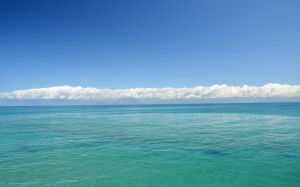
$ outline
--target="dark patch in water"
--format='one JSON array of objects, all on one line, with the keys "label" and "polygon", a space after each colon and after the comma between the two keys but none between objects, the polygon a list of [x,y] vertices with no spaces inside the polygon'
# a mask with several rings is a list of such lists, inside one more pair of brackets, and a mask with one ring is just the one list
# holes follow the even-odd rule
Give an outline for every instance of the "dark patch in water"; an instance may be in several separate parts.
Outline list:
[{"label": "dark patch in water", "polygon": [[206,149],[202,151],[204,152],[202,153],[204,153],[211,156],[224,156],[228,155],[228,153],[220,151],[221,150],[210,149]]},{"label": "dark patch in water", "polygon": [[294,154],[283,154],[282,156],[289,159],[300,159],[300,155]]},{"label": "dark patch in water", "polygon": [[95,144],[93,143],[77,143],[76,145],[79,147],[95,147]]},{"label": "dark patch in water", "polygon": [[31,147],[24,146],[19,149],[20,152],[31,153],[35,153],[39,152],[39,150],[35,148]]},{"label": "dark patch in water", "polygon": [[187,151],[191,153],[202,154],[203,154],[211,156],[217,156],[221,157],[222,156],[226,156],[230,154],[227,152],[222,151],[215,149],[199,148],[187,148],[189,149],[184,149]]}]

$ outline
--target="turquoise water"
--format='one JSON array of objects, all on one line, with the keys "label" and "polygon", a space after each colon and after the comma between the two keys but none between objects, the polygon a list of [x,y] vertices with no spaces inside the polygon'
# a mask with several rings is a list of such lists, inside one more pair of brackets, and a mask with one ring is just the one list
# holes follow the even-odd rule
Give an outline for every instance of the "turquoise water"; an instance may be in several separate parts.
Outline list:
[{"label": "turquoise water", "polygon": [[0,107],[0,187],[35,186],[145,186],[228,186],[237,187],[268,186],[272,187],[283,186],[300,186],[300,103],[274,103],[272,104],[218,104],[196,105],[161,105],[127,106],[74,106],[52,107]]}]

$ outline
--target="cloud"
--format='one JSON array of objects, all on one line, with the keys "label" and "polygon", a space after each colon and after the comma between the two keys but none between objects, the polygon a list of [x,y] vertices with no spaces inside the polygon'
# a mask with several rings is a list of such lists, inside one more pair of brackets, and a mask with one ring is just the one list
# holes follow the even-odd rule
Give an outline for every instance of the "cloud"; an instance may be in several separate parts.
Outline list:
[{"label": "cloud", "polygon": [[275,98],[281,98],[285,99],[294,98],[300,98],[300,86],[295,86],[284,84],[274,84],[270,83],[259,87],[243,85],[243,86],[214,85],[207,87],[199,86],[191,88],[141,88],[119,89],[101,89],[86,87],[88,88],[65,86],[61,86],[45,88],[39,88],[0,93],[0,99],[5,100],[79,100],[83,101],[104,100],[122,100],[126,99],[143,100],[171,100],[175,101],[184,100],[219,99],[227,99],[238,98],[239,100],[248,99]]}]

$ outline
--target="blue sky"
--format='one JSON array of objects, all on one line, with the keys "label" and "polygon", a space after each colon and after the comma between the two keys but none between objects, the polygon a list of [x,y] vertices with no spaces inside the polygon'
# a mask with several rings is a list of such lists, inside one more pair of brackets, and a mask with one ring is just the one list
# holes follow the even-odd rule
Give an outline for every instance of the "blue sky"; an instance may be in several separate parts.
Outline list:
[{"label": "blue sky", "polygon": [[0,0],[0,92],[24,89],[66,85],[73,86],[104,88],[167,87],[180,87],[209,86],[213,84],[244,85],[244,84],[257,86],[269,83],[300,85],[300,1],[283,0],[211,1],[142,0],[108,0],[104,1],[88,0],[84,1],[74,0],[40,0],[32,1]]}]

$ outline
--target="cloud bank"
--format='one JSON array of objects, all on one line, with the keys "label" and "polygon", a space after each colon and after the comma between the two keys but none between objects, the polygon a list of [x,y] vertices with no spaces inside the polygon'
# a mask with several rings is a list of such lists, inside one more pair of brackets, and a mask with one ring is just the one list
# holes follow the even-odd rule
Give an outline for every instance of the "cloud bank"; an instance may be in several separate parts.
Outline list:
[{"label": "cloud bank", "polygon": [[79,86],[75,87],[67,86],[61,86],[45,88],[39,88],[0,93],[0,99],[2,100],[67,100],[90,101],[119,101],[123,100],[140,101],[151,100],[157,102],[167,100],[176,102],[177,101],[195,101],[207,100],[205,101],[214,100],[230,100],[235,99],[241,101],[249,99],[277,99],[286,100],[294,98],[300,98],[300,86],[283,84],[274,84],[270,83],[259,87],[255,86],[246,86],[248,85],[241,86],[215,85],[207,87],[199,86],[191,88],[141,88],[119,89],[100,89],[87,87],[85,88]]}]

